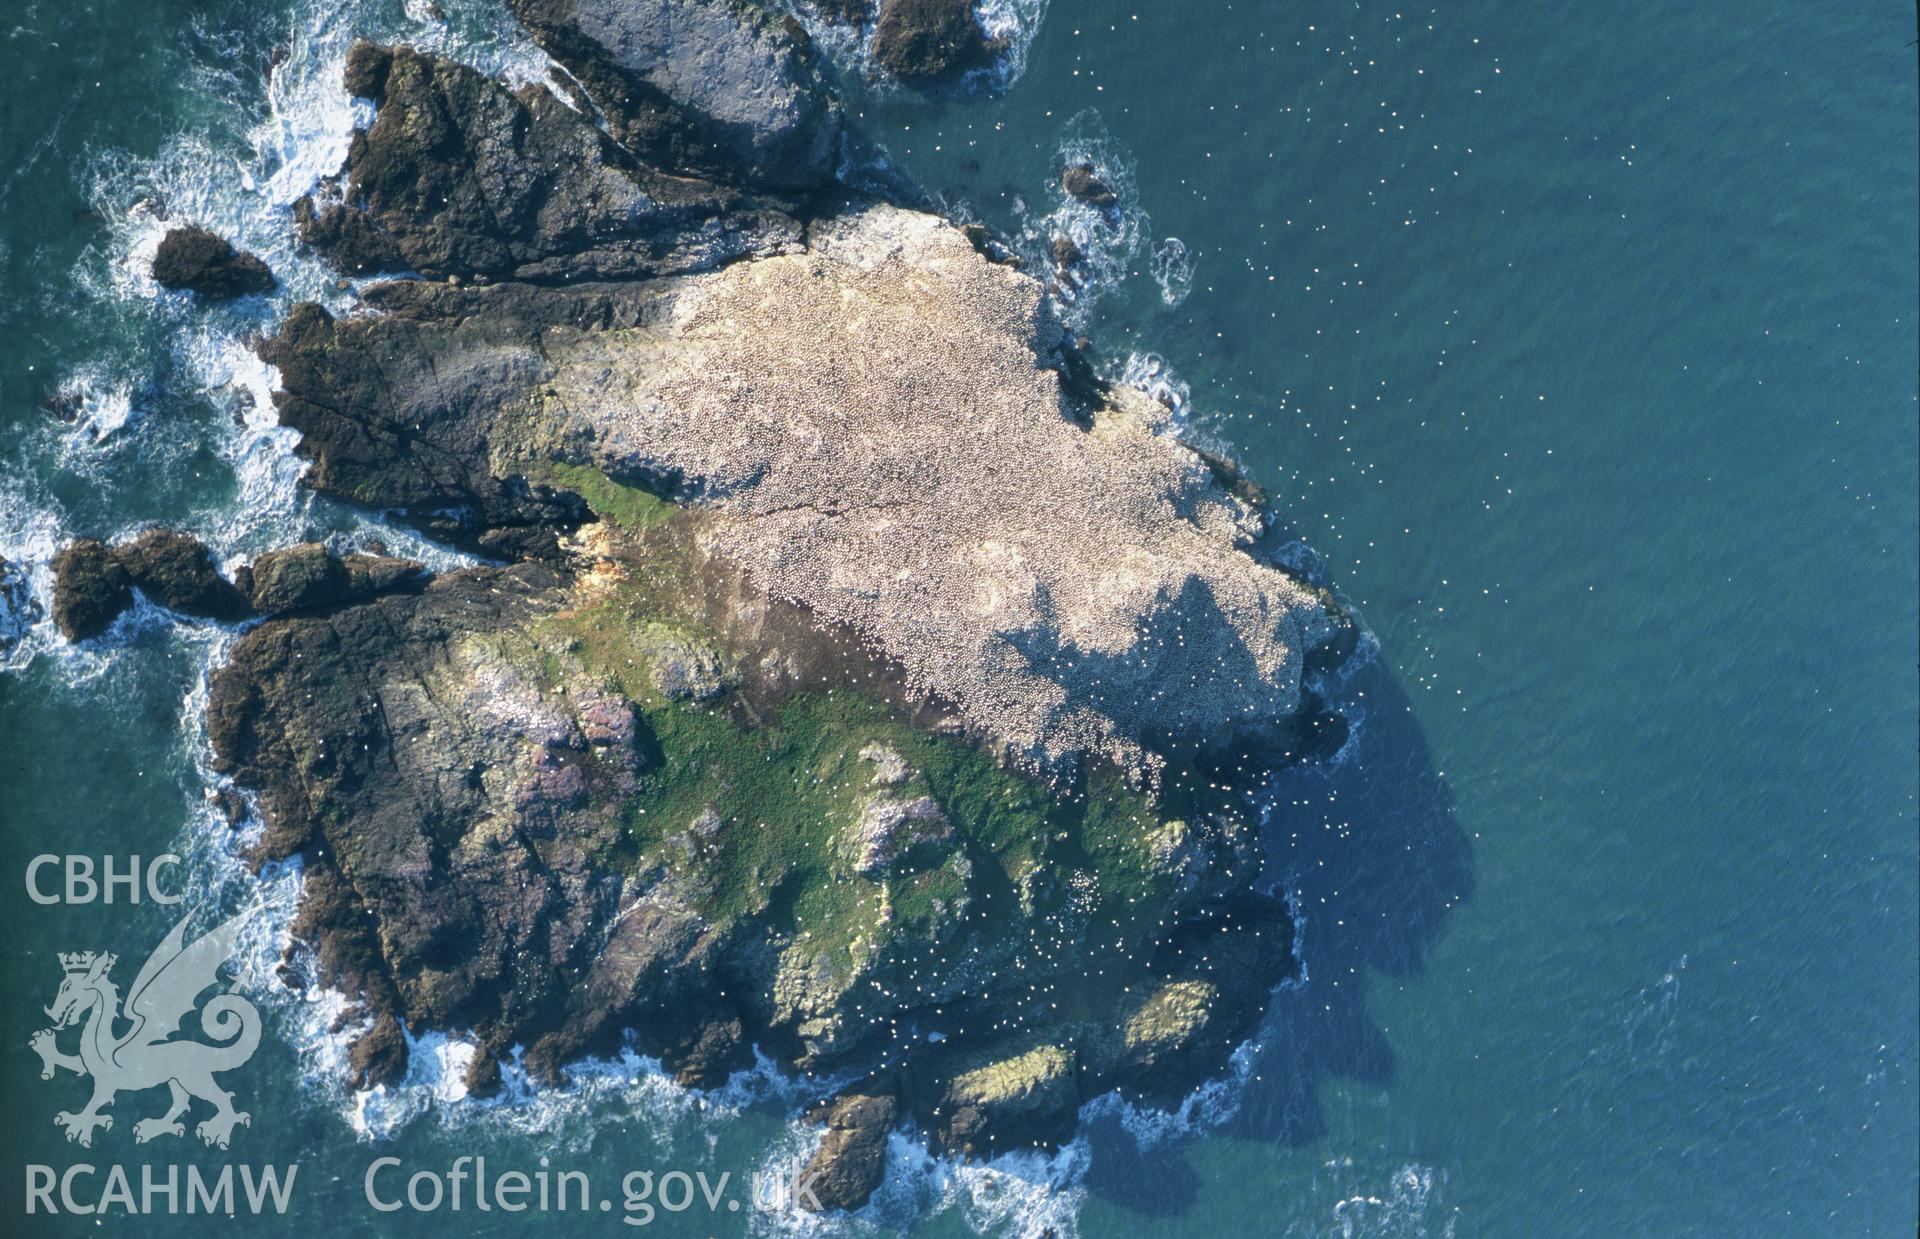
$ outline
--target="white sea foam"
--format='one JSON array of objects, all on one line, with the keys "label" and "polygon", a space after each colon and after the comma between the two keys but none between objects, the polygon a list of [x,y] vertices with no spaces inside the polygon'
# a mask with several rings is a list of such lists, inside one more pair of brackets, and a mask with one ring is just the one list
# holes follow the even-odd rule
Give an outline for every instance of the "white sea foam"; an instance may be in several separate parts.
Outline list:
[{"label": "white sea foam", "polygon": [[1007,47],[988,68],[976,71],[982,82],[998,92],[1008,90],[1025,73],[1030,49],[1047,11],[1047,0],[981,0],[976,6],[976,13],[983,30],[990,39],[1006,39]]},{"label": "white sea foam", "polygon": [[72,422],[71,439],[90,446],[98,445],[125,430],[136,421],[142,410],[136,400],[136,382],[133,376],[113,371],[103,364],[96,363],[74,371],[60,383],[53,398]]},{"label": "white sea foam", "polygon": [[[1046,14],[1049,0],[975,0],[974,11],[983,33],[991,40],[1005,40],[1004,48],[993,56],[990,63],[963,73],[957,82],[942,88],[964,95],[1005,93],[1024,75],[1031,47]],[[805,0],[788,0],[786,7],[806,31],[813,43],[855,88],[885,97],[908,90],[885,75],[872,55],[880,0],[875,0],[865,22],[854,24],[832,21]]]},{"label": "white sea foam", "polygon": [[1191,388],[1164,358],[1153,352],[1136,352],[1129,354],[1118,375],[1118,383],[1131,387],[1155,399],[1172,414],[1168,429],[1178,434],[1191,426],[1192,416]]},{"label": "white sea foam", "polygon": [[980,1164],[932,1154],[918,1136],[897,1131],[889,1137],[886,1178],[867,1205],[852,1214],[817,1215],[798,1206],[789,1189],[819,1143],[819,1129],[792,1122],[753,1174],[757,1207],[748,1233],[771,1236],[860,1236],[898,1233],[931,1217],[953,1213],[975,1234],[1037,1239],[1050,1232],[1059,1239],[1073,1239],[1078,1233],[1078,1215],[1086,1195],[1084,1179],[1091,1161],[1086,1139],[1075,1139],[1054,1153],[1026,1150],[1004,1154]]},{"label": "white sea foam", "polygon": [[1163,302],[1171,308],[1183,303],[1190,291],[1193,279],[1193,262],[1188,248],[1179,237],[1165,237],[1155,246],[1150,259],[1150,272],[1160,288]]},{"label": "white sea foam", "polygon": [[1450,1237],[1455,1233],[1456,1212],[1444,1211],[1436,1231],[1432,1212],[1438,1205],[1435,1195],[1442,1184],[1433,1168],[1412,1162],[1393,1171],[1386,1188],[1352,1194],[1335,1203],[1332,1212],[1334,1225],[1343,1239],[1424,1239],[1433,1234]]},{"label": "white sea foam", "polygon": [[[1014,245],[1034,271],[1052,271],[1055,238],[1071,239],[1079,259],[1050,283],[1049,289],[1064,321],[1076,327],[1087,323],[1097,302],[1120,291],[1151,234],[1151,218],[1140,205],[1133,163],[1109,135],[1096,111],[1088,108],[1066,122],[1043,200],[1039,203],[1015,202],[1022,230]],[[1116,203],[1102,207],[1067,194],[1059,178],[1063,169],[1078,165],[1091,166],[1094,176],[1114,194]]]},{"label": "white sea foam", "polygon": [[34,491],[10,478],[0,481],[0,557],[10,565],[5,639],[0,641],[0,673],[17,671],[60,639],[50,619],[52,576],[50,564],[65,534],[61,514],[47,502],[33,503]]}]

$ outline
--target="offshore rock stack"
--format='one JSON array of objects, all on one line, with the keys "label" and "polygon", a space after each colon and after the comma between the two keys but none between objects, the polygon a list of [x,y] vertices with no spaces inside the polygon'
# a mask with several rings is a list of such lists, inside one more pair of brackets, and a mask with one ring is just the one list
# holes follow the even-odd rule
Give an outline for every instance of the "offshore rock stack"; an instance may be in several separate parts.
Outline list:
[{"label": "offshore rock stack", "polygon": [[[823,1207],[859,1207],[884,1177],[888,1133],[909,1122],[936,1148],[968,1157],[1069,1138],[1081,1103],[1108,1090],[1168,1104],[1220,1069],[1294,967],[1288,910],[1263,893],[1248,790],[1302,748],[1303,674],[1351,650],[1352,624],[1330,598],[1253,553],[1264,517],[1229,465],[1180,443],[1158,404],[1102,384],[1053,320],[1041,285],[941,218],[846,196],[833,179],[843,121],[802,36],[756,6],[727,0],[513,0],[512,7],[576,83],[583,110],[421,51],[361,44],[346,66],[349,89],[377,104],[333,185],[297,207],[300,235],[343,274],[418,276],[365,284],[353,317],[297,305],[259,351],[280,372],[279,419],[301,432],[310,486],[496,560],[427,579],[414,564],[306,545],[262,555],[227,580],[200,544],[169,532],[69,548],[59,563],[55,616],[75,639],[99,635],[139,592],[180,614],[252,622],[209,685],[215,764],[259,800],[259,861],[302,856],[306,878],[294,931],[366,1022],[348,1060],[358,1085],[392,1083],[406,1071],[407,1031],[469,1031],[479,1043],[469,1087],[492,1089],[513,1045],[540,1079],[631,1038],[689,1086],[716,1086],[761,1050],[798,1070],[861,1080],[816,1108]],[[923,16],[961,34],[908,44],[951,68],[982,52],[967,7],[884,1],[878,23]]]}]

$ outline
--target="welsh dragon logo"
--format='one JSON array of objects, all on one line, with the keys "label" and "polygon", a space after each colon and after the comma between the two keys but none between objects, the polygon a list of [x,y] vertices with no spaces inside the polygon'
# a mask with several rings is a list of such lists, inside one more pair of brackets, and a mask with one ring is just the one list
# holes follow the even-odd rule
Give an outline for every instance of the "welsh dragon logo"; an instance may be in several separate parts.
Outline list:
[{"label": "welsh dragon logo", "polygon": [[[55,1026],[34,1034],[28,1045],[42,1059],[41,1079],[50,1079],[60,1067],[93,1080],[93,1097],[79,1113],[61,1112],[54,1119],[71,1140],[90,1148],[96,1130],[112,1128],[112,1116],[103,1113],[120,1092],[167,1086],[170,1098],[165,1114],[140,1120],[132,1126],[136,1143],[185,1132],[181,1120],[195,1097],[211,1104],[216,1113],[197,1125],[196,1132],[206,1144],[226,1149],[235,1125],[250,1125],[250,1114],[233,1109],[232,1095],[218,1084],[214,1075],[242,1066],[253,1055],[260,1041],[261,1018],[256,1007],[244,997],[222,991],[197,1008],[201,1032],[220,1044],[173,1037],[203,991],[219,982],[218,969],[231,955],[249,913],[242,913],[186,945],[184,918],[158,946],[135,977],[122,1012],[119,992],[109,975],[118,957],[90,952],[59,955],[65,975],[52,1005],[45,1009]],[[60,1051],[56,1032],[85,1021],[77,1056]],[[124,1033],[115,1031],[123,1022],[131,1025]]]}]

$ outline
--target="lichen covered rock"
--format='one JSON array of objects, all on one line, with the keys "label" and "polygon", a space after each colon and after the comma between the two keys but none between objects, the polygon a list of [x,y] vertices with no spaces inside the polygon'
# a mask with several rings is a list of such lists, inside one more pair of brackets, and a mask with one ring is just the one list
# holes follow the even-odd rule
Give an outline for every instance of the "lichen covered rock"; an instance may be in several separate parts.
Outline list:
[{"label": "lichen covered rock", "polygon": [[897,1104],[894,1094],[869,1087],[851,1089],[808,1115],[826,1126],[820,1144],[801,1173],[800,1181],[808,1185],[812,1198],[799,1201],[805,1207],[817,1206],[820,1210],[855,1209],[865,1205],[884,1180],[887,1142],[896,1122]]},{"label": "lichen covered rock", "polygon": [[986,1062],[951,1076],[933,1110],[934,1134],[942,1147],[967,1156],[984,1156],[1018,1147],[1056,1143],[1070,1133],[1081,1098],[1077,1054],[1059,1045],[1043,1044],[1009,1057]]}]

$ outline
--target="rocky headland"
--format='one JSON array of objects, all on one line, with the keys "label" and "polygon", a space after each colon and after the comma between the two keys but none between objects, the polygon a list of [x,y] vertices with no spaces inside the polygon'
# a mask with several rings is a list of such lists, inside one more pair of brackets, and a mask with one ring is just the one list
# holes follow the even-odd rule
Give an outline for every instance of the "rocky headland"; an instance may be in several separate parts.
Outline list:
[{"label": "rocky headland", "polygon": [[1230,464],[1185,445],[1154,400],[1101,383],[1054,318],[1042,284],[938,216],[847,196],[831,179],[842,121],[801,36],[754,6],[729,0],[515,0],[514,9],[578,85],[577,99],[504,85],[426,52],[361,44],[348,62],[348,88],[378,104],[338,176],[297,210],[300,236],[343,274],[378,275],[349,316],[298,305],[259,351],[279,372],[279,418],[301,432],[308,484],[493,561],[429,578],[415,564],[306,546],[262,556],[229,580],[191,538],[156,530],[120,547],[81,542],[63,554],[54,609],[75,640],[99,635],[138,590],[175,613],[251,625],[212,678],[208,722],[217,763],[258,805],[257,860],[304,859],[296,938],[312,949],[320,980],[359,1003],[354,1082],[391,1085],[407,1071],[406,1031],[456,1030],[481,1045],[469,1083],[485,1092],[516,1052],[539,1079],[630,1038],[690,1086],[714,1086],[762,1050],[798,1071],[852,1081],[809,1112],[825,1132],[813,1163],[821,1207],[859,1207],[881,1181],[888,1132],[904,1123],[961,1157],[1066,1139],[1082,1103],[1108,1090],[1170,1103],[1219,1070],[1293,969],[1290,916],[1262,878],[1253,795],[1269,770],[1337,748],[1345,731],[1307,684],[1352,651],[1354,625],[1332,596],[1261,557],[1264,513]]}]

